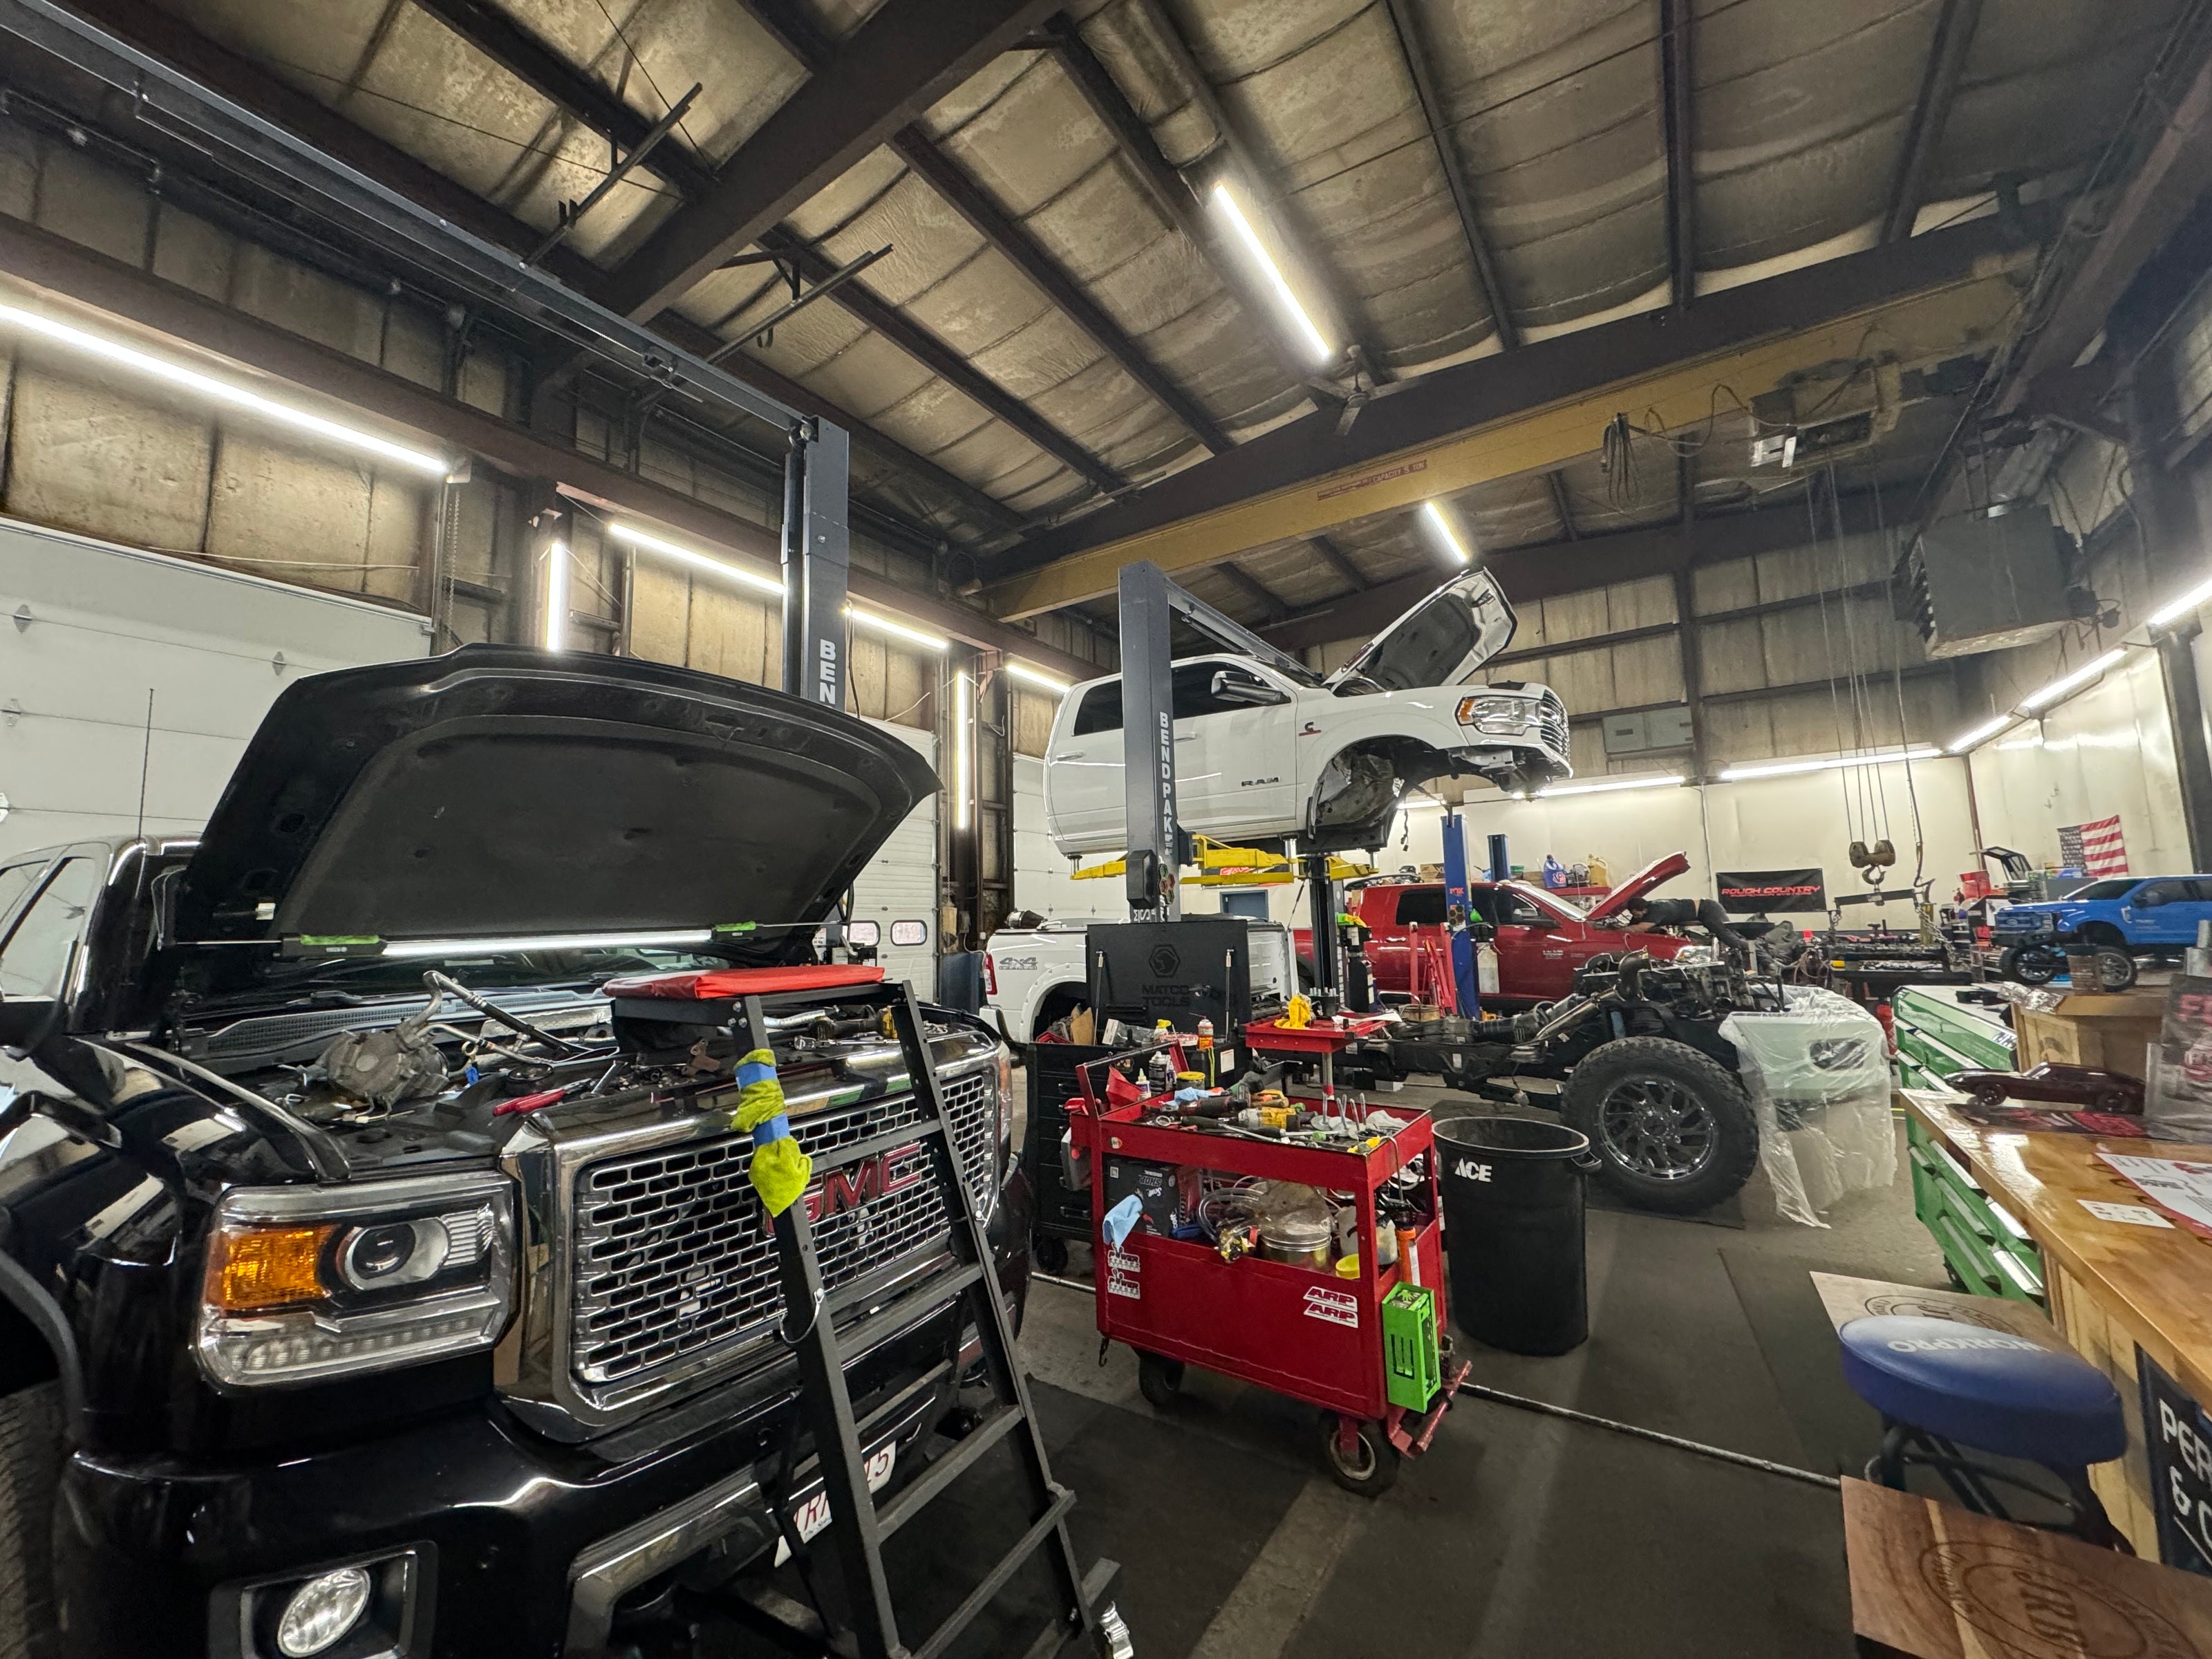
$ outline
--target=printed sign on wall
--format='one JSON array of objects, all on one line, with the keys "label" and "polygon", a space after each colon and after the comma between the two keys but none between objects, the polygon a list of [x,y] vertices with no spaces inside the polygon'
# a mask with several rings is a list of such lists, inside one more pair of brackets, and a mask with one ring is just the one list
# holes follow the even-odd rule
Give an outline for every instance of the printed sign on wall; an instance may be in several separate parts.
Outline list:
[{"label": "printed sign on wall", "polygon": [[1744,913],[1824,913],[1828,908],[1823,871],[1819,866],[1792,869],[1717,872],[1716,878],[1718,902],[1728,911]]},{"label": "printed sign on wall", "polygon": [[2138,1347],[2136,1355],[2142,1401],[2142,1415],[2160,1557],[2166,1565],[2212,1577],[2212,1422],[2196,1401]]}]

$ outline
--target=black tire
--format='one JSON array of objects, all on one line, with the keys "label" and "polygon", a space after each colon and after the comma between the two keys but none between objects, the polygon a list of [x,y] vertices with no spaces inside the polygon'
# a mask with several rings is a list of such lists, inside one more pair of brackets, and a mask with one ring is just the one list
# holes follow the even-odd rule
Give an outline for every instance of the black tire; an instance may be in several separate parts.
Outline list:
[{"label": "black tire", "polygon": [[1069,1263],[1068,1246],[1065,1239],[1054,1235],[1040,1235],[1033,1240],[1033,1254],[1035,1264],[1038,1270],[1049,1274],[1060,1275],[1066,1272]]},{"label": "black tire", "polygon": [[1692,1214],[1709,1209],[1740,1190],[1757,1164],[1758,1127],[1750,1102],[1735,1078],[1710,1056],[1668,1037],[1641,1036],[1616,1039],[1596,1048],[1572,1069],[1560,1098],[1563,1121],[1589,1137],[1601,1164],[1595,1178],[1622,1200],[1640,1207],[1664,1213]]},{"label": "black tire", "polygon": [[64,1438],[60,1384],[50,1380],[0,1398],[0,1659],[43,1659],[59,1651],[52,1581],[52,1528],[56,1487],[62,1463]]},{"label": "black tire", "polygon": [[2135,984],[2137,975],[2137,965],[2132,955],[2126,951],[2109,945],[2099,945],[2094,958],[2094,976],[2099,990],[2110,993],[2125,991]]},{"label": "black tire", "polygon": [[1139,1352],[1139,1387],[1141,1396],[1158,1410],[1171,1409],[1176,1402],[1184,1370],[1183,1362],[1147,1352]]},{"label": "black tire", "polygon": [[1319,1438],[1322,1460],[1332,1479],[1342,1488],[1364,1497],[1378,1497],[1395,1484],[1402,1458],[1376,1423],[1366,1420],[1354,1421],[1355,1445],[1349,1454],[1340,1441],[1340,1414],[1323,1409],[1319,1417]]},{"label": "black tire", "polygon": [[1953,1290],[1960,1292],[1970,1292],[1970,1286],[1956,1267],[1947,1260],[1945,1263],[1946,1276]]},{"label": "black tire", "polygon": [[2008,946],[1998,957],[1997,969],[1998,977],[2032,986],[2049,985],[2064,969],[2063,954],[2051,947],[2039,945]]}]

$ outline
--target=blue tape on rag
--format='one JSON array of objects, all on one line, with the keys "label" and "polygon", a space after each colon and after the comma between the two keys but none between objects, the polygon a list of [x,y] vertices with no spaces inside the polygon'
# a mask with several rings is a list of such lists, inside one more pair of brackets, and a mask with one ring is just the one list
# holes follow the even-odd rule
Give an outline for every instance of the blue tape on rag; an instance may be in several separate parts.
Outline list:
[{"label": "blue tape on rag", "polygon": [[1132,1194],[1109,1210],[1103,1218],[1103,1227],[1107,1241],[1111,1247],[1119,1248],[1134,1229],[1143,1212],[1142,1202],[1137,1194]]},{"label": "blue tape on rag", "polygon": [[739,1065],[736,1073],[736,1080],[741,1087],[750,1085],[775,1080],[777,1076],[776,1069],[772,1064],[763,1062],[746,1062]]},{"label": "blue tape on rag", "polygon": [[751,1132],[753,1146],[763,1146],[775,1139],[788,1138],[792,1133],[787,1115],[780,1114],[757,1125]]}]

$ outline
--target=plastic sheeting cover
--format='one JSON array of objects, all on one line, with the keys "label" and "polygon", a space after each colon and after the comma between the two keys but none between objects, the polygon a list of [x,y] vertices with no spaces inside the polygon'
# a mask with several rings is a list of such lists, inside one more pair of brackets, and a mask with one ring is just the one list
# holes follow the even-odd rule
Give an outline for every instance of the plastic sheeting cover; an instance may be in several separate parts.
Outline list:
[{"label": "plastic sheeting cover", "polygon": [[1751,1097],[1759,1130],[1762,1165],[1772,1184],[1780,1213],[1802,1225],[1825,1227],[1824,1212],[1850,1192],[1888,1186],[1896,1176],[1896,1147],[1886,1035],[1874,1015],[1838,994],[1814,987],[1787,987],[1784,1012],[1735,1013],[1722,1023],[1719,1033],[1738,1048],[1742,1079]]}]

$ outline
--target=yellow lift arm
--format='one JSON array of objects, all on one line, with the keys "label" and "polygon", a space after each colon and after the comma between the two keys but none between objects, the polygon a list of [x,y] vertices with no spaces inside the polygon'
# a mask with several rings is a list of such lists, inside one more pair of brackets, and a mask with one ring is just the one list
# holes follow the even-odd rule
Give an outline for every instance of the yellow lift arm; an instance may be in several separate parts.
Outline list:
[{"label": "yellow lift arm", "polygon": [[[1181,878],[1184,884],[1210,886],[1241,886],[1287,884],[1300,878],[1297,860],[1258,849],[1231,847],[1195,835],[1192,840],[1199,858],[1200,874]],[[1107,862],[1079,867],[1073,872],[1073,880],[1106,879],[1123,875],[1127,860],[1117,858]],[[1330,856],[1329,878],[1336,882],[1375,874],[1373,866]]]}]

